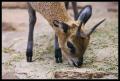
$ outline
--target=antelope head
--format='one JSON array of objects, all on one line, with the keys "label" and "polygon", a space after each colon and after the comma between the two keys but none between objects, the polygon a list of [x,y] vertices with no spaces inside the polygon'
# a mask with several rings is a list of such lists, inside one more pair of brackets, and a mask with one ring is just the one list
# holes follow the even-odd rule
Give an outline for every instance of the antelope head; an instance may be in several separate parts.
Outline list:
[{"label": "antelope head", "polygon": [[69,64],[73,65],[77,67],[80,67],[83,63],[83,56],[88,45],[90,38],[90,36],[93,32],[105,19],[102,20],[92,27],[89,31],[85,32],[83,29],[87,21],[88,21],[92,14],[92,7],[89,5],[88,5],[84,7],[80,12],[78,16],[78,19],[71,22],[66,22],[55,20],[54,19],[53,23],[55,27],[55,31],[58,37],[59,44],[63,55],[66,57],[69,63]]}]

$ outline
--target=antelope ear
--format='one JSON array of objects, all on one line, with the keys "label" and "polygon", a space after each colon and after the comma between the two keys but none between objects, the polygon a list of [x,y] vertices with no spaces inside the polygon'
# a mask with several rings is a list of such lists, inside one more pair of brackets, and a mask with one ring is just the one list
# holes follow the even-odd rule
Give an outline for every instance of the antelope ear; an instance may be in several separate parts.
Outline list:
[{"label": "antelope ear", "polygon": [[88,5],[86,6],[80,11],[78,15],[78,19],[77,20],[85,24],[91,16],[92,12],[92,8],[91,5]]}]

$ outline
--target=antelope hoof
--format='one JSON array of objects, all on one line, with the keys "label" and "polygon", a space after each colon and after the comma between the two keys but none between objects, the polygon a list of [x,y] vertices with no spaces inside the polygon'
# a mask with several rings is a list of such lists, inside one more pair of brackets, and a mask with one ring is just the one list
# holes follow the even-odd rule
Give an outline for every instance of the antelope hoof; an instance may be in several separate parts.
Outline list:
[{"label": "antelope hoof", "polygon": [[59,57],[59,63],[60,63],[64,62],[62,61],[62,57]]},{"label": "antelope hoof", "polygon": [[59,63],[59,61],[57,57],[56,59],[56,63]]},{"label": "antelope hoof", "polygon": [[63,62],[61,57],[57,58],[56,59],[56,63],[62,63]]},{"label": "antelope hoof", "polygon": [[32,57],[27,57],[27,62],[32,62]]},{"label": "antelope hoof", "polygon": [[55,55],[56,63],[62,63],[62,56],[61,49],[59,48],[57,49],[55,49]]}]

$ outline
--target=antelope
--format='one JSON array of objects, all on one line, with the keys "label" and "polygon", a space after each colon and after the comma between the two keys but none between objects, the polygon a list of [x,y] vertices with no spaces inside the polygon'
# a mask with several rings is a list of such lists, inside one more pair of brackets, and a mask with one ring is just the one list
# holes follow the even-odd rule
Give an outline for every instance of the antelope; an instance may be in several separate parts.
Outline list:
[{"label": "antelope", "polygon": [[36,21],[36,11],[43,15],[44,17],[49,23],[55,32],[55,41],[54,45],[55,51],[55,59],[56,63],[61,63],[63,62],[62,57],[63,55],[66,58],[69,64],[76,67],[80,67],[83,63],[83,56],[87,47],[89,43],[90,37],[93,32],[105,19],[102,20],[92,27],[89,31],[85,32],[84,29],[83,29],[87,21],[88,21],[92,14],[92,7],[91,5],[87,5],[84,7],[82,9],[78,14],[78,16],[76,20],[72,19],[67,12],[66,7],[65,9],[65,4],[62,2],[30,2],[26,3],[28,4],[29,22],[29,31],[27,47],[26,54],[27,62],[32,62],[33,50],[33,36],[34,28]]}]

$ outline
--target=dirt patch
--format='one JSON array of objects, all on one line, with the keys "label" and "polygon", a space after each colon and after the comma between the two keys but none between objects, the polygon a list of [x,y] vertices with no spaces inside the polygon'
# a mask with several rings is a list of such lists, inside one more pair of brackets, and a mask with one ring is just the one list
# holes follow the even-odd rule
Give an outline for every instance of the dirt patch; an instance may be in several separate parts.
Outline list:
[{"label": "dirt patch", "polygon": [[2,31],[16,31],[16,28],[14,27],[15,26],[10,23],[7,23],[3,22],[2,25]]},{"label": "dirt patch", "polygon": [[6,73],[6,74],[2,76],[2,79],[20,79],[13,73],[15,72],[10,72]]},{"label": "dirt patch", "polygon": [[113,73],[99,72],[88,72],[90,71],[82,72],[76,72],[70,71],[62,72],[58,71],[60,72],[55,72],[55,78],[60,79],[101,79],[107,76],[113,75],[113,76],[115,77],[112,79],[116,79],[117,77],[116,78],[113,74],[115,73]]}]

